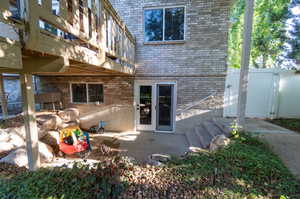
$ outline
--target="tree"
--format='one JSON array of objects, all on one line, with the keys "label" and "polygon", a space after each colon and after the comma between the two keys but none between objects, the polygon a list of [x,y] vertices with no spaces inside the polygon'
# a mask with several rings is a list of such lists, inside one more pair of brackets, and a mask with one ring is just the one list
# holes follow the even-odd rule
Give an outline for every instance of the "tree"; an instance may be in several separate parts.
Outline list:
[{"label": "tree", "polygon": [[[251,65],[258,68],[262,68],[273,67],[275,64],[280,62],[279,56],[285,50],[284,45],[287,41],[286,32],[286,21],[289,15],[289,6],[291,2],[290,0],[255,0],[254,25],[252,42],[251,59]],[[230,19],[232,24],[229,33],[229,66],[237,68],[241,67],[240,66],[241,49],[242,43],[243,23],[243,18],[245,7],[245,0],[237,0],[232,10]]]},{"label": "tree", "polygon": [[289,18],[291,19],[290,22],[290,28],[288,32],[289,39],[287,43],[287,58],[292,60],[298,64],[300,64],[300,13],[298,14],[294,14],[294,12],[292,10],[298,6],[299,6],[300,2],[300,0],[293,0],[290,7],[290,14]]}]

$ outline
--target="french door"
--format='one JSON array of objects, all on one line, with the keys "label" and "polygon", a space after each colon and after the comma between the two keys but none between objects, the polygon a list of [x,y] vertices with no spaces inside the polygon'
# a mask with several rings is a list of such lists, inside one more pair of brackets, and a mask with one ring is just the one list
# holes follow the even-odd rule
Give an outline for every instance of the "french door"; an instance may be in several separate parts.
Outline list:
[{"label": "french door", "polygon": [[144,131],[165,131],[169,132],[174,130],[175,110],[176,103],[175,98],[175,89],[176,83],[156,82],[136,81],[135,87],[136,117],[136,126],[137,130]]}]

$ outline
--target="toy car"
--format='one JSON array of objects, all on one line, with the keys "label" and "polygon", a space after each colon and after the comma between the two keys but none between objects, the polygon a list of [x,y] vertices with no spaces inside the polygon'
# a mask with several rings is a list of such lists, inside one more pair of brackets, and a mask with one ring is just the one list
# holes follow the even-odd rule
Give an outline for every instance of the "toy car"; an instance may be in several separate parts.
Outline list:
[{"label": "toy car", "polygon": [[89,135],[87,132],[83,132],[78,126],[73,126],[75,127],[70,127],[60,130],[60,134],[59,151],[60,149],[59,155],[62,156],[76,154],[81,158],[87,158],[91,151],[91,146],[90,142]]}]

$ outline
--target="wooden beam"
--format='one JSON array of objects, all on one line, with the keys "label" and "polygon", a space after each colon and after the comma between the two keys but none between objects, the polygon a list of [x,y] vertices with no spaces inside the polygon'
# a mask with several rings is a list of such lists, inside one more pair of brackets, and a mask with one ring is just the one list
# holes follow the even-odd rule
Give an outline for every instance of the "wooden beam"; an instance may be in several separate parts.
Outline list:
[{"label": "wooden beam", "polygon": [[240,73],[239,88],[238,102],[237,113],[237,123],[239,127],[243,128],[245,124],[246,107],[247,101],[247,94],[249,70],[250,57],[251,49],[251,44],[252,30],[253,24],[254,4],[254,0],[246,0],[246,5],[244,23],[243,45],[242,52],[242,56]]},{"label": "wooden beam", "polygon": [[20,76],[22,92],[23,102],[23,106],[24,118],[26,134],[26,145],[28,160],[28,166],[31,171],[38,169],[40,165],[40,161],[38,145],[38,135],[36,119],[35,113],[35,109],[34,92],[32,76],[31,74],[21,74]]},{"label": "wooden beam", "polygon": [[0,77],[0,93],[1,103],[1,107],[2,111],[3,119],[7,119],[8,117],[7,99],[6,97],[4,83],[3,75],[1,72]]},{"label": "wooden beam", "polygon": [[59,57],[32,57],[34,58],[24,59],[23,62],[23,72],[26,73],[46,72],[64,72],[69,66],[69,61],[67,58]]}]

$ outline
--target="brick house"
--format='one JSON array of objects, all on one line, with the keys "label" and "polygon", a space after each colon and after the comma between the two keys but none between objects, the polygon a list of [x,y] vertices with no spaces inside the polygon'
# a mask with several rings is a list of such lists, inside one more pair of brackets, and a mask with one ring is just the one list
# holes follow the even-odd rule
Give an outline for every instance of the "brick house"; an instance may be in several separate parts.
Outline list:
[{"label": "brick house", "polygon": [[[215,93],[220,102],[212,103],[205,109],[213,109],[223,103],[226,72],[227,48],[227,41],[229,25],[229,12],[232,0],[224,0],[120,0],[100,1],[102,12],[97,19],[97,1],[87,1],[79,0],[79,27],[81,31],[89,30],[90,37],[102,44],[98,50],[88,45],[83,47],[95,52],[101,52],[102,48],[106,50],[101,55],[105,60],[105,64],[92,63],[84,56],[80,58],[80,53],[68,58],[69,64],[66,69],[55,71],[48,71],[41,67],[39,71],[30,71],[39,77],[38,93],[57,92],[62,93],[62,103],[64,108],[75,107],[81,111],[82,128],[88,128],[101,120],[106,121],[108,130],[119,131],[139,130],[146,131],[175,132],[176,128],[176,113],[191,104]],[[47,20],[40,22],[40,28],[60,37],[74,41],[81,36],[54,27],[55,23],[50,23]],[[85,21],[81,16],[81,10],[85,10],[84,6],[88,7],[89,13],[96,11],[95,15],[88,14]],[[52,12],[64,12],[65,9],[54,10],[52,5]],[[44,53],[52,55],[53,51],[46,49]],[[94,35],[94,26],[96,34],[100,35],[100,39]],[[40,47],[30,51],[42,51]],[[71,7],[67,4],[68,12],[72,11]],[[54,56],[63,56],[58,53]],[[96,66],[101,65],[102,69]]]}]

